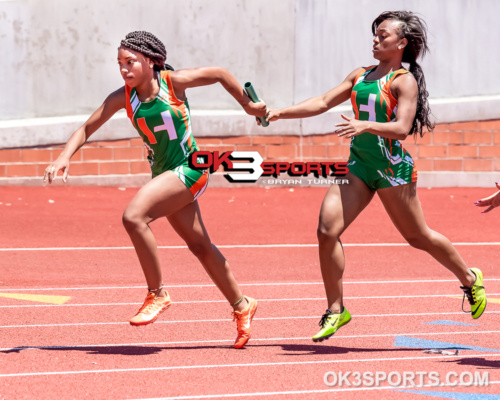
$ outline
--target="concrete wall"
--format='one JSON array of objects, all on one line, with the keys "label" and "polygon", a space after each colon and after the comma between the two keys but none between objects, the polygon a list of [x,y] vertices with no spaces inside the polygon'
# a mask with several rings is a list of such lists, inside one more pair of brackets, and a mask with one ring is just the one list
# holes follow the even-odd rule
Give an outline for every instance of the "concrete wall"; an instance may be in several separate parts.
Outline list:
[{"label": "concrete wall", "polygon": [[382,11],[401,9],[418,13],[427,23],[430,52],[421,63],[426,76],[427,86],[432,99],[450,98],[470,96],[500,95],[500,79],[492,79],[491,71],[500,69],[500,53],[490,44],[491,39],[500,37],[500,25],[497,21],[500,14],[500,2],[495,0],[400,0],[356,0],[298,0],[297,4],[296,21],[296,59],[295,63],[296,79],[295,102],[321,93],[337,84],[347,76],[355,67],[376,64],[371,52],[372,44],[371,23]]},{"label": "concrete wall", "polygon": [[[0,104],[0,148],[43,145],[65,142],[74,128],[96,108],[111,91],[123,84],[116,63],[116,48],[127,32],[140,29],[152,31],[164,41],[168,50],[168,61],[176,68],[216,65],[226,66],[241,83],[250,79],[271,108],[286,106],[324,92],[336,85],[355,67],[374,63],[371,53],[371,22],[381,12],[388,9],[409,9],[420,13],[428,24],[431,53],[423,62],[434,113],[439,123],[500,118],[500,80],[491,78],[500,65],[500,53],[487,46],[487,39],[500,37],[500,26],[495,19],[500,13],[500,2],[495,0],[377,0],[243,0],[172,0],[131,2],[123,0],[79,2],[75,0],[0,0],[0,45],[3,55]],[[193,111],[193,129],[196,136],[305,135],[330,132],[340,113],[348,111],[350,106],[343,106],[319,117],[302,120],[279,121],[265,129],[255,127],[253,120],[245,115],[236,102],[218,85],[190,90],[188,94]],[[134,137],[136,133],[122,114],[94,136],[94,141]]]},{"label": "concrete wall", "polygon": [[[117,47],[128,32],[135,30],[150,30],[165,43],[168,53],[168,62],[176,68],[188,68],[200,66],[219,65],[227,67],[242,82],[252,80],[258,88],[266,89],[267,100],[274,104],[287,104],[293,97],[294,26],[295,2],[258,0],[246,1],[214,0],[208,2],[203,0],[161,1],[144,0],[136,2],[121,0],[106,1],[98,0],[77,1],[73,0],[24,0],[0,2],[0,47],[5,55],[0,108],[0,119],[10,119],[85,114],[96,108],[110,92],[123,85],[116,61]],[[205,109],[236,109],[240,106],[219,86],[192,90],[189,94],[191,107]],[[277,15],[282,21],[275,25]]]},{"label": "concrete wall", "polygon": [[[257,0],[245,1],[223,0],[144,1],[139,2],[88,0],[84,2],[73,0],[16,0],[0,2],[0,46],[4,55],[0,119],[14,119],[88,113],[101,103],[107,94],[122,84],[115,60],[117,46],[128,31],[142,29],[151,31],[163,40],[167,47],[170,63],[178,68],[212,65],[227,66],[241,82],[252,80],[269,103],[275,107],[283,106],[323,92],[337,84],[357,66],[372,64],[370,24],[380,12],[389,9],[410,9],[421,14],[428,23],[431,53],[423,62],[432,98],[490,95],[500,95],[500,80],[491,78],[491,71],[500,67],[500,53],[489,47],[487,38],[500,38],[500,25],[496,20],[500,12],[500,2],[493,0],[405,0],[401,1],[381,0],[375,2],[370,0]],[[193,90],[190,94],[192,107],[202,109],[237,109],[238,105],[221,88],[211,87]]]}]

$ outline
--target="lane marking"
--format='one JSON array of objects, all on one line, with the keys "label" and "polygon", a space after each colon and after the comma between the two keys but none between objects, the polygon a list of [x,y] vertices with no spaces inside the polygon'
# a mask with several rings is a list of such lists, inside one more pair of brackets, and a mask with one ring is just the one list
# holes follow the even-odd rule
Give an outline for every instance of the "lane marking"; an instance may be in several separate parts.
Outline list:
[{"label": "lane marking", "polygon": [[[316,394],[325,393],[336,393],[357,391],[388,390],[399,391],[407,389],[413,389],[412,394],[416,393],[415,389],[428,388],[459,387],[459,388],[463,387],[470,388],[470,385],[465,385],[458,382],[453,384],[446,384],[442,383],[438,386],[434,385],[398,386],[359,387],[351,388],[325,389],[298,390],[292,391],[262,392],[245,393],[225,394],[201,395],[193,395],[155,398],[135,399],[136,400],[180,400],[201,399],[224,398],[256,397],[261,396],[294,395]],[[472,400],[474,398],[480,399],[483,393],[457,392],[457,394],[470,395]],[[483,394],[490,399],[497,394]],[[500,381],[489,381],[488,384],[499,384]]]},{"label": "lane marking", "polygon": [[[255,367],[268,366],[301,365],[339,363],[349,363],[391,361],[416,360],[443,359],[442,355],[437,356],[409,357],[380,358],[364,359],[354,359],[340,360],[336,359],[330,360],[300,361],[267,363],[215,364],[185,366],[172,366],[156,367],[140,368],[118,369],[96,370],[65,371],[43,372],[0,374],[0,378],[16,377],[35,376],[65,375],[88,374],[127,372],[159,371],[168,370],[181,370],[198,369],[221,368]],[[493,355],[488,353],[481,354],[458,356],[446,356],[446,359],[460,358],[458,359],[485,357],[500,357],[500,354]]]},{"label": "lane marking", "polygon": [[[153,346],[184,345],[216,343],[234,343],[234,339],[220,339],[216,340],[179,341],[164,342],[134,343],[108,344],[82,345],[50,346],[28,346],[9,348],[0,348],[0,352],[11,352],[32,349],[40,349],[47,350],[54,349],[91,348],[114,347],[139,346]],[[477,331],[435,332],[399,333],[381,334],[359,335],[352,335],[336,336],[334,340],[345,339],[349,339],[402,336],[455,335],[498,334],[499,330],[491,331]],[[296,341],[307,340],[312,346],[311,337],[295,337],[287,338],[277,337],[275,338],[260,338],[252,339],[252,342],[267,342]]]},{"label": "lane marking", "polygon": [[72,297],[66,296],[44,295],[25,294],[13,293],[0,293],[0,297],[9,298],[20,300],[24,300],[38,302],[46,303],[55,304],[61,305],[68,301]]},{"label": "lane marking", "polygon": [[[101,287],[77,287],[73,288],[69,287],[61,288],[63,287],[41,288],[0,288],[0,292],[7,291],[37,291],[70,290],[109,290],[140,289],[145,290],[148,286],[111,286]],[[414,284],[425,283],[452,282],[459,285],[459,282],[455,279],[428,279],[426,280],[396,280],[366,281],[347,281],[343,282],[344,285],[357,284],[391,284],[410,283]],[[324,283],[319,281],[317,282],[291,282],[263,283],[239,283],[238,286],[290,286],[313,285],[324,285]],[[183,284],[179,285],[167,285],[167,289],[178,288],[217,288],[214,284]],[[500,278],[488,278],[486,282],[500,281]]]},{"label": "lane marking", "polygon": [[[28,248],[0,248],[0,251],[5,252],[9,252],[13,251],[17,252],[28,251],[67,251],[90,250],[134,250],[133,246],[96,247],[86,247],[50,247]],[[234,248],[313,248],[318,247],[318,244],[253,244],[249,245],[215,245],[219,248],[231,249]],[[409,247],[409,243],[343,243],[343,247]],[[455,242],[453,246],[499,246],[500,242]],[[175,246],[158,246],[158,249],[188,249],[187,245],[177,245]]]},{"label": "lane marking", "polygon": [[[85,306],[89,307],[94,306],[118,306],[141,305],[144,303],[101,303],[83,304],[77,303],[73,304],[62,304],[24,305],[2,305],[0,308],[26,308],[49,307],[78,307]],[[459,297],[452,294],[448,294],[426,295],[421,294],[417,295],[404,295],[382,296],[358,296],[352,297],[346,296],[343,300],[354,300],[377,299],[390,299],[413,298],[420,298],[424,300],[428,298],[452,298],[456,297],[462,299],[462,296]],[[256,299],[260,302],[274,302],[309,301],[323,301],[327,299],[324,297],[320,297],[316,298],[292,298],[270,299]],[[174,301],[174,304],[202,304],[227,303],[227,300],[192,300],[188,301]],[[500,295],[500,293],[487,294],[490,296]]]},{"label": "lane marking", "polygon": [[[500,304],[500,299],[496,298],[492,298],[488,297],[491,295],[487,295],[487,302],[489,303],[493,303]],[[450,298],[462,298],[461,296],[457,296],[453,295],[454,296],[450,296]],[[496,294],[491,294],[494,295],[498,295]]]},{"label": "lane marking", "polygon": [[[129,325],[129,322],[91,322],[89,323],[74,323],[52,324],[15,325],[8,325],[0,326],[0,328],[18,328],[51,327],[78,326],[121,325]],[[420,316],[447,315],[463,315],[463,312],[441,312],[439,313],[430,313],[386,314],[356,315],[355,318],[376,318],[397,317]],[[221,322],[233,323],[233,319],[206,319],[202,320],[185,320],[157,321],[154,324],[200,323]],[[253,321],[276,320],[310,319],[319,319],[319,316],[289,316],[285,317],[268,317],[254,318]],[[456,323],[457,325],[474,326],[481,326],[478,324],[472,324]],[[488,311],[487,314],[500,314],[500,311]],[[436,324],[429,321],[429,323],[421,323],[424,324]],[[451,326],[455,324],[447,324]]]}]

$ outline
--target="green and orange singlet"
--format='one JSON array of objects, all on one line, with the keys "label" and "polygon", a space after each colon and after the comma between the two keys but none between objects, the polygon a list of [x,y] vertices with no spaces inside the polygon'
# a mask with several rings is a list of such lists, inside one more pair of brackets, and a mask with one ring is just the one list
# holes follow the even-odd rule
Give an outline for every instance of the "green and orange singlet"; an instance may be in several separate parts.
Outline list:
[{"label": "green and orange singlet", "polygon": [[[417,178],[417,172],[412,158],[398,140],[386,138],[368,132],[352,137],[349,161],[349,171],[362,180],[373,190],[415,182]],[[356,120],[372,121],[383,123],[391,122],[395,119],[397,110],[397,101],[391,93],[390,86],[393,80],[398,76],[410,72],[403,68],[393,72],[377,80],[371,81],[366,79],[367,75],[377,67],[373,66],[360,72],[355,78],[351,94],[351,101]]]},{"label": "green and orange singlet", "polygon": [[159,92],[154,100],[147,102],[141,102],[138,97],[136,89],[125,85],[127,115],[143,140],[148,152],[148,158],[153,178],[167,171],[173,171],[191,191],[195,198],[202,194],[208,180],[208,170],[192,170],[188,164],[189,156],[198,149],[196,142],[192,134],[190,113],[188,101],[179,100],[175,95],[169,71],[159,71]]},{"label": "green and orange singlet", "polygon": [[190,113],[188,102],[177,99],[174,92],[170,77],[170,71],[161,71],[159,80],[160,86],[159,92],[155,99],[149,102],[141,102],[138,97],[136,89],[125,85],[127,115],[142,138],[148,151],[148,160],[154,177],[168,170],[172,170],[177,166],[183,164],[191,153],[198,150],[195,140],[192,135]]}]

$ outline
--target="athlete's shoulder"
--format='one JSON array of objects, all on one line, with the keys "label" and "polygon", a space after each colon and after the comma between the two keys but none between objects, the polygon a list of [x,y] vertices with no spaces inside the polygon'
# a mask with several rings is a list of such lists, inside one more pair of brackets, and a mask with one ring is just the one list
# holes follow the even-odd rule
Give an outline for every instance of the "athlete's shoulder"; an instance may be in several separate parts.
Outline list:
[{"label": "athlete's shoulder", "polygon": [[403,93],[410,95],[412,94],[418,93],[418,85],[416,80],[412,73],[404,69],[405,72],[401,72],[396,76],[394,78],[390,85],[391,91],[395,96],[396,98]]},{"label": "athlete's shoulder", "polygon": [[103,106],[107,112],[114,113],[121,109],[126,108],[127,102],[126,92],[126,88],[127,87],[123,86],[108,95],[104,101]]},{"label": "athlete's shoulder", "polygon": [[105,102],[110,103],[122,105],[124,105],[126,98],[127,89],[132,89],[127,86],[123,86],[109,94],[105,101]]},{"label": "athlete's shoulder", "polygon": [[371,66],[364,67],[360,67],[354,70],[353,73],[356,72],[359,74],[360,73],[364,73],[372,70],[378,66],[376,65],[369,65]]},{"label": "athlete's shoulder", "polygon": [[121,87],[112,92],[111,92],[109,96],[119,96],[121,94],[125,94],[126,89],[129,88],[127,85],[125,85]]},{"label": "athlete's shoulder", "polygon": [[368,67],[358,67],[349,74],[349,76],[356,77],[362,74],[368,70],[370,68]]},{"label": "athlete's shoulder", "polygon": [[393,80],[392,85],[396,85],[409,86],[417,85],[417,82],[415,78],[411,72],[403,68],[399,70],[393,75]]},{"label": "athlete's shoulder", "polygon": [[346,79],[354,84],[360,76],[364,74],[366,72],[374,68],[376,66],[370,66],[368,67],[359,67],[354,70],[348,75]]},{"label": "athlete's shoulder", "polygon": [[180,69],[173,71],[161,71],[165,73],[165,76],[169,76],[170,80],[175,83],[183,83],[188,81],[192,72],[200,69],[202,68],[197,68],[189,69],[191,68],[188,68],[184,69]]},{"label": "athlete's shoulder", "polygon": [[165,78],[164,78],[167,83],[182,92],[189,87],[189,83],[193,80],[192,76],[192,72],[198,69],[179,69],[174,71],[167,70],[169,71],[163,71]]},{"label": "athlete's shoulder", "polygon": [[393,81],[397,78],[404,76],[409,77],[407,76],[411,77],[413,76],[411,72],[405,68],[404,67],[400,67],[400,68],[393,71],[387,75],[387,81]]}]

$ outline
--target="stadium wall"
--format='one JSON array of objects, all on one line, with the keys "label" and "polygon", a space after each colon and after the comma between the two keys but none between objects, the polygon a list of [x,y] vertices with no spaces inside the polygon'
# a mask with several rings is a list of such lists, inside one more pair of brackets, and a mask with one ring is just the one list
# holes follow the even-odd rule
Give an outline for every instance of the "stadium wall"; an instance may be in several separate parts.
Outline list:
[{"label": "stadium wall", "polygon": [[[419,185],[432,187],[443,186],[492,186],[492,182],[500,176],[500,120],[491,120],[437,125],[432,135],[428,133],[415,142],[413,137],[407,138],[402,145],[414,156],[419,174]],[[75,154],[70,165],[70,184],[116,185],[139,186],[150,179],[149,166],[145,156],[144,147],[140,138],[109,141],[99,141],[88,143]],[[196,139],[201,150],[216,151],[258,151],[266,161],[344,161],[348,158],[349,148],[348,141],[338,137],[334,134],[301,136],[289,135],[265,135],[226,137],[204,137]],[[49,145],[45,147],[5,149],[0,151],[0,181],[10,184],[41,185],[43,172],[48,163],[55,160],[63,147]],[[226,180],[217,179],[217,173],[212,180],[212,185],[223,186],[227,185]]]},{"label": "stadium wall", "polygon": [[[499,171],[500,80],[490,78],[492,67],[500,65],[500,53],[485,48],[484,37],[500,37],[500,28],[495,19],[500,10],[500,3],[494,0],[379,1],[315,0],[264,1],[196,0],[130,3],[124,0],[78,2],[74,0],[14,0],[0,3],[0,45],[6,55],[0,101],[0,166],[0,184],[36,183],[46,164],[57,157],[61,145],[110,92],[122,84],[114,59],[119,40],[130,30],[151,30],[166,43],[170,63],[178,68],[211,65],[225,65],[242,83],[250,79],[271,108],[289,105],[324,92],[337,84],[356,66],[372,64],[370,23],[375,16],[387,9],[409,9],[420,13],[428,23],[431,54],[421,62],[426,75],[433,113],[438,124],[435,132],[414,143],[410,137],[404,143],[416,159],[423,184],[434,186],[451,185],[489,186]],[[349,147],[332,134],[334,124],[340,121],[340,113],[350,112],[347,104],[316,118],[278,122],[265,129],[257,127],[219,85],[191,90],[188,94],[193,112],[193,131],[201,146],[210,149],[258,150],[266,160],[294,157],[296,161],[345,158]],[[147,166],[135,132],[123,114],[119,114],[105,125],[73,159],[71,173],[79,183],[104,184],[142,181],[147,174]]]}]

